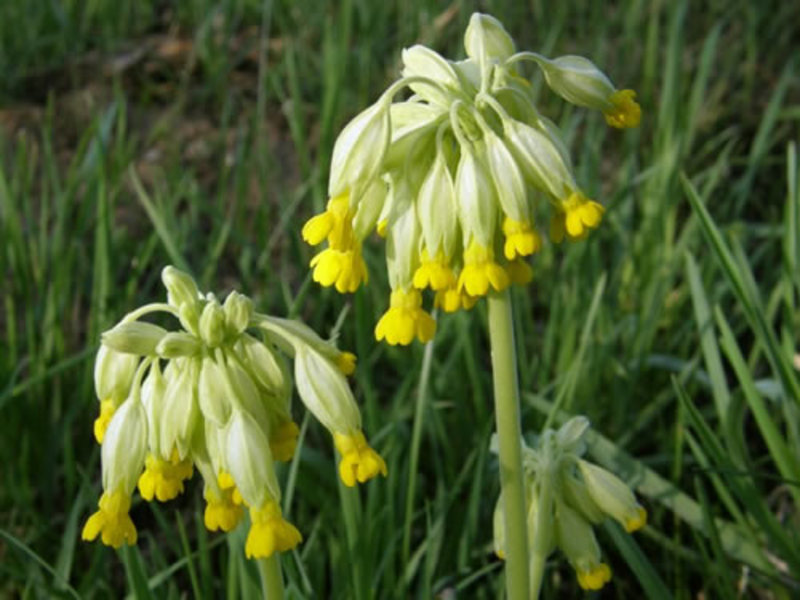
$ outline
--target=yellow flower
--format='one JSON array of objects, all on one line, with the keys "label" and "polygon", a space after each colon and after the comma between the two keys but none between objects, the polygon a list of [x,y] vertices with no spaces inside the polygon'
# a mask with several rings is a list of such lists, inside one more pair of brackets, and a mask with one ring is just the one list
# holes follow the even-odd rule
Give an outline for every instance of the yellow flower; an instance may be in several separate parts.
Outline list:
[{"label": "yellow flower", "polygon": [[116,548],[122,547],[123,543],[130,545],[135,544],[137,539],[137,531],[129,515],[130,505],[130,497],[120,490],[112,492],[105,491],[99,501],[99,510],[89,518],[82,531],[82,539],[86,541],[93,541],[100,534],[103,544]]},{"label": "yellow flower", "polygon": [[473,240],[463,255],[465,263],[459,277],[458,286],[459,290],[464,290],[471,296],[483,296],[487,294],[490,287],[497,291],[502,291],[510,285],[510,280],[507,273],[494,259],[493,251],[489,248],[481,245]]},{"label": "yellow flower", "polygon": [[478,297],[471,296],[464,290],[459,288],[456,283],[450,287],[437,291],[434,300],[434,306],[443,310],[448,313],[456,312],[460,309],[469,310],[477,303]]},{"label": "yellow flower", "polygon": [[177,450],[173,450],[169,461],[157,457],[152,454],[148,454],[145,461],[145,470],[139,478],[138,487],[142,498],[148,501],[152,501],[154,497],[161,502],[171,500],[184,491],[183,481],[191,477],[193,470],[191,460],[181,460],[178,455]]},{"label": "yellow flower", "polygon": [[600,563],[585,570],[578,569],[576,572],[579,585],[583,590],[600,590],[611,578],[611,569],[606,563]]},{"label": "yellow flower", "polygon": [[310,264],[314,268],[313,279],[325,287],[335,286],[340,293],[355,292],[362,282],[366,283],[368,279],[366,266],[361,255],[360,248],[349,250],[337,250],[333,248],[327,248],[313,257]]},{"label": "yellow flower", "polygon": [[375,330],[375,336],[378,341],[385,339],[391,345],[409,345],[415,337],[421,342],[425,343],[431,340],[435,334],[436,322],[430,315],[421,308],[422,302],[421,293],[415,289],[397,290],[392,292],[390,300],[390,307],[377,324]]},{"label": "yellow flower", "polygon": [[532,226],[530,222],[524,221],[514,221],[509,217],[505,217],[502,228],[505,235],[504,253],[506,258],[511,261],[518,257],[528,256],[540,250],[542,245],[542,241],[540,236]]},{"label": "yellow flower", "polygon": [[608,125],[618,128],[631,128],[636,127],[640,124],[641,116],[641,107],[635,100],[636,94],[634,90],[628,89],[615,91],[608,100],[613,107],[604,111],[605,119]]},{"label": "yellow flower", "polygon": [[334,434],[334,443],[342,458],[339,467],[340,476],[344,484],[352,488],[357,482],[363,483],[379,474],[387,476],[387,468],[384,459],[369,446],[362,432],[358,432],[352,435]]},{"label": "yellow flower", "polygon": [[250,512],[252,523],[246,540],[245,551],[247,558],[268,558],[275,552],[284,552],[297,546],[303,540],[300,532],[290,523],[282,518],[282,514],[279,505],[273,500],[269,499],[259,508],[251,507]]},{"label": "yellow flower", "polygon": [[94,435],[98,444],[102,444],[106,431],[116,409],[112,399],[105,399],[101,401],[100,408],[100,414],[94,422]]},{"label": "yellow flower", "polygon": [[274,459],[283,462],[288,462],[293,457],[296,447],[299,429],[296,423],[292,421],[284,421],[281,425],[277,427],[276,431],[269,436],[269,446]]},{"label": "yellow flower", "polygon": [[577,191],[572,193],[562,202],[562,208],[552,218],[550,231],[551,239],[557,243],[561,242],[565,236],[571,241],[583,240],[588,234],[589,230],[598,227],[605,210],[603,206],[596,202],[587,198],[581,193]]},{"label": "yellow flower", "polygon": [[413,282],[414,287],[421,290],[430,287],[433,291],[438,291],[446,289],[455,285],[456,281],[456,277],[449,265],[449,262],[441,251],[435,258],[430,258],[427,251],[423,249],[421,253],[421,264],[414,273]]},{"label": "yellow flower", "polygon": [[205,488],[204,495],[207,503],[204,513],[204,524],[209,531],[214,531],[221,530],[225,532],[231,531],[236,527],[243,517],[243,510],[241,504],[234,501],[233,496],[235,488],[231,488],[220,490],[220,493],[215,493],[210,486]]},{"label": "yellow flower", "polygon": [[356,355],[350,352],[341,352],[336,359],[336,364],[344,375],[352,375],[355,371],[357,359]]}]

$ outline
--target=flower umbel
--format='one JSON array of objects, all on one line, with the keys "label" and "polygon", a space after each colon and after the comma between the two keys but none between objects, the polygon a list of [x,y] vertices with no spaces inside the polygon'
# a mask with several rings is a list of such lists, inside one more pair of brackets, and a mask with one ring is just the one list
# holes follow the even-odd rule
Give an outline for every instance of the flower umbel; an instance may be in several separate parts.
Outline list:
[{"label": "flower umbel", "polygon": [[[548,554],[556,548],[560,548],[574,569],[581,589],[599,590],[611,579],[611,568],[601,561],[601,551],[592,527],[609,517],[618,521],[630,533],[646,525],[646,511],[636,500],[630,488],[611,472],[582,458],[586,448],[585,436],[590,422],[584,417],[575,417],[556,431],[548,429],[540,436],[535,449],[523,445],[523,458],[525,474],[525,489],[528,517],[529,544],[531,548],[537,546]],[[494,519],[494,542],[496,554],[505,559],[504,512],[502,498],[498,501]]]},{"label": "flower umbel", "polygon": [[[129,514],[132,494],[137,486],[143,500],[169,501],[182,493],[196,466],[204,481],[204,523],[209,530],[232,531],[249,508],[252,524],[245,548],[248,557],[263,558],[295,547],[303,539],[298,530],[281,517],[281,492],[272,461],[289,461],[294,454],[300,429],[291,417],[292,380],[285,362],[294,358],[299,397],[330,432],[343,459],[339,470],[346,486],[362,483],[387,470],[384,461],[366,442],[358,409],[345,377],[355,369],[356,356],[335,347],[303,324],[254,312],[251,300],[234,291],[221,304],[212,293],[201,294],[191,277],[169,266],[161,273],[169,302],[146,305],[128,314],[120,323],[105,334],[94,371],[101,412],[94,425],[94,435],[102,445],[103,492],[98,511],[89,518],[81,535],[86,541],[98,538],[114,548],[137,542],[137,531]],[[351,235],[345,202],[332,202],[331,212],[307,228],[307,239],[327,238],[337,245]],[[143,316],[159,312],[176,318],[182,328],[173,332],[140,320]]]},{"label": "flower umbel", "polygon": [[[324,212],[311,218],[303,229],[303,238],[312,246],[327,241],[327,247],[312,257],[313,280],[343,293],[356,291],[368,279],[361,248],[366,237],[374,230],[387,239],[387,268],[392,291],[390,307],[375,329],[376,338],[395,345],[428,340],[434,332],[415,290],[431,289],[435,294],[434,304],[447,312],[471,308],[479,298],[513,284],[525,285],[532,277],[524,261],[542,248],[542,236],[534,226],[534,216],[546,203],[554,206],[549,237],[555,241],[584,239],[601,222],[603,206],[589,199],[577,185],[565,145],[556,126],[536,109],[534,90],[517,68],[524,60],[539,66],[550,88],[568,102],[602,112],[608,124],[617,128],[637,127],[642,115],[633,90],[620,90],[586,57],[564,56],[551,59],[532,52],[515,52],[514,42],[497,19],[477,13],[472,16],[464,38],[467,60],[452,61],[421,45],[404,50],[402,77],[346,126],[335,143],[329,181],[330,200]],[[408,99],[396,101],[394,96],[405,87],[414,93]]]}]

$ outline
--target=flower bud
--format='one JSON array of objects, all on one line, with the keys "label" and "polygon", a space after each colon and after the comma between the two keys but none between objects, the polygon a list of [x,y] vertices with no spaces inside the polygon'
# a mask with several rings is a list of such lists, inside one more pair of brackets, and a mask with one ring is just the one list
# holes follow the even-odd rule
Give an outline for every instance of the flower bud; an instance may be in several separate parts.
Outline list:
[{"label": "flower bud", "polygon": [[460,85],[460,80],[455,70],[450,62],[434,51],[422,45],[416,45],[410,48],[404,49],[402,53],[402,60],[404,67],[402,73],[402,77],[418,77],[431,80],[440,85],[433,85],[422,82],[414,82],[409,84],[410,88],[423,99],[441,107],[448,108],[452,102],[454,94],[447,93],[449,89],[458,90]]},{"label": "flower bud", "polygon": [[169,304],[179,309],[184,305],[191,307],[195,305],[200,297],[200,293],[194,280],[190,275],[172,266],[167,266],[162,271],[161,275],[163,284],[167,290],[167,298]]},{"label": "flower bud", "polygon": [[558,544],[577,573],[579,585],[584,589],[597,590],[610,580],[611,572],[607,565],[600,562],[600,550],[591,525],[576,512],[561,502],[558,507],[556,515],[556,525]]},{"label": "flower bud", "polygon": [[199,421],[200,415],[197,405],[197,384],[199,365],[199,359],[174,359],[173,368],[169,374],[165,392],[164,405],[160,436],[160,447],[162,453],[170,453],[172,448],[178,448],[179,459],[185,459],[191,446],[192,438],[195,428]]},{"label": "flower bud", "polygon": [[562,425],[556,433],[556,437],[557,443],[563,452],[567,452],[574,453],[579,456],[583,454],[585,450],[585,443],[583,439],[584,435],[590,426],[590,422],[585,416],[576,416],[571,419]]},{"label": "flower bud", "polygon": [[506,215],[517,222],[526,222],[530,220],[530,211],[527,199],[526,186],[520,169],[511,153],[501,138],[488,128],[484,132],[485,154],[489,169],[501,208]]},{"label": "flower bud", "polygon": [[391,130],[388,107],[384,102],[378,102],[355,117],[339,135],[334,146],[331,164],[328,191],[330,197],[336,197],[350,190],[351,202],[357,202],[364,189],[377,174],[386,152],[390,139]]},{"label": "flower bud", "polygon": [[248,506],[261,506],[270,498],[277,502],[280,498],[280,488],[274,472],[274,466],[267,436],[252,417],[241,411],[234,411],[226,436],[226,452],[227,468],[234,480],[238,489]]},{"label": "flower bud", "polygon": [[459,209],[459,216],[463,229],[465,248],[469,243],[472,235],[482,247],[488,247],[492,245],[496,227],[497,215],[494,186],[489,178],[486,166],[478,156],[474,148],[461,145],[461,155],[456,174],[455,191]]},{"label": "flower bud", "polygon": [[161,340],[156,347],[155,352],[162,358],[167,359],[196,356],[200,351],[201,347],[196,337],[184,332],[168,332]]},{"label": "flower bud", "polygon": [[413,274],[418,265],[419,255],[419,241],[420,229],[413,202],[405,202],[402,212],[397,215],[387,236],[387,250],[386,254],[389,283],[393,290],[409,286],[413,278]]},{"label": "flower bud", "polygon": [[243,364],[254,377],[257,383],[271,394],[280,397],[285,397],[291,393],[292,382],[283,358],[269,345],[247,334],[243,334],[236,348]]},{"label": "flower bud", "polygon": [[225,319],[225,323],[230,333],[234,335],[239,335],[249,326],[249,322],[253,312],[253,303],[249,298],[233,290],[227,297],[224,303],[223,308]]},{"label": "flower bud", "polygon": [[467,55],[472,59],[479,61],[504,61],[516,52],[513,40],[499,21],[490,15],[478,13],[472,13],[464,38],[464,44]]},{"label": "flower bud", "polygon": [[216,300],[212,300],[205,305],[201,314],[199,326],[199,333],[204,343],[209,347],[214,348],[220,345],[224,339],[225,335],[225,313],[223,309]]},{"label": "flower bud", "polygon": [[511,152],[527,178],[538,188],[550,194],[554,199],[559,200],[576,188],[575,181],[556,144],[551,141],[549,136],[535,128],[518,121],[510,119],[503,119],[505,139]]},{"label": "flower bud", "polygon": [[165,329],[150,323],[138,321],[120,323],[110,330],[102,333],[102,344],[118,352],[144,356],[153,355],[158,344],[167,333]]},{"label": "flower bud", "polygon": [[609,97],[615,92],[615,88],[606,75],[599,70],[593,62],[581,56],[568,55],[549,60],[541,56],[537,61],[543,72],[547,83],[551,89],[566,100],[576,105],[602,110],[609,109]]},{"label": "flower bud", "polygon": [[445,159],[441,154],[437,153],[434,161],[427,175],[420,188],[417,200],[417,211],[424,241],[429,255],[433,258],[441,251],[447,259],[453,255],[457,243],[458,225],[456,200],[453,180]]},{"label": "flower bud", "polygon": [[172,449],[162,452],[160,446],[160,435],[161,421],[163,417],[164,404],[167,381],[158,364],[154,362],[144,380],[141,390],[141,399],[147,417],[148,447],[150,453],[163,458],[168,458]]},{"label": "flower bud", "polygon": [[646,519],[646,514],[644,510],[637,502],[633,493],[627,485],[615,475],[609,471],[584,460],[578,460],[578,466],[589,493],[600,509],[623,525],[628,532],[632,532],[644,526]]},{"label": "flower bud", "polygon": [[219,365],[212,357],[204,357],[202,361],[198,382],[198,405],[204,417],[212,421],[219,427],[226,425],[230,417],[232,408],[230,397],[231,393],[225,381],[225,375],[222,370],[226,367]]},{"label": "flower bud", "polygon": [[137,397],[129,397],[115,413],[107,429],[102,446],[102,481],[104,489],[113,491],[122,490],[126,495],[130,495],[135,487],[143,466],[147,447],[147,430],[146,417],[141,403]]},{"label": "flower bud", "polygon": [[299,395],[312,414],[332,433],[355,434],[361,427],[361,418],[352,393],[343,374],[332,362],[305,345],[300,345],[296,348],[295,361],[295,377]]},{"label": "flower bud", "polygon": [[140,360],[138,356],[115,351],[105,345],[101,345],[96,358],[94,372],[95,391],[99,400],[113,399],[115,405],[119,404],[129,393],[136,369]]}]

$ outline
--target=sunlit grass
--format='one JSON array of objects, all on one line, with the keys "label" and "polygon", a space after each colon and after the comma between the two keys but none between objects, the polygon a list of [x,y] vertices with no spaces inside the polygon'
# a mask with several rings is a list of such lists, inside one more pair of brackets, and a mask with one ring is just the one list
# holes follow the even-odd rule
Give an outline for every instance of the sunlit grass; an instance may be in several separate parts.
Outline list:
[{"label": "sunlit grass", "polygon": [[[242,556],[243,531],[228,539],[204,531],[199,486],[167,505],[135,504],[131,516],[142,524],[140,545],[119,553],[79,541],[80,528],[99,495],[99,453],[90,431],[97,408],[92,385],[92,360],[101,332],[132,307],[153,298],[164,264],[186,267],[204,288],[245,290],[263,311],[298,314],[322,333],[338,330],[341,346],[360,355],[354,382],[371,440],[387,459],[390,476],[355,492],[338,485],[326,434],[312,421],[303,427],[302,468],[281,471],[286,508],[306,541],[283,560],[290,593],[296,598],[430,598],[452,589],[465,598],[496,598],[502,589],[501,564],[491,552],[491,515],[497,493],[497,465],[487,448],[493,425],[485,305],[468,314],[440,315],[426,395],[416,402],[424,348],[394,349],[374,342],[373,326],[385,308],[387,289],[379,246],[365,248],[371,283],[356,294],[345,298],[312,284],[307,265],[313,251],[299,239],[300,225],[323,206],[332,141],[345,122],[397,76],[400,48],[421,41],[453,57],[475,3],[383,2],[275,2],[194,0],[165,16],[156,2],[28,3],[12,0],[0,7],[0,297],[0,596],[21,597],[253,597],[260,592],[256,568]],[[546,248],[534,261],[535,284],[514,294],[525,429],[535,434],[549,417],[586,413],[605,440],[593,447],[595,460],[617,465],[632,480],[651,516],[648,528],[633,541],[609,527],[601,540],[619,597],[696,597],[736,597],[736,587],[796,595],[800,568],[797,509],[800,447],[796,362],[800,283],[800,233],[796,151],[786,146],[798,133],[797,63],[791,34],[798,12],[787,2],[775,11],[749,2],[714,6],[629,0],[616,3],[497,2],[492,8],[521,46],[551,54],[588,54],[623,87],[636,88],[645,113],[640,130],[609,131],[601,116],[562,108],[541,88],[541,107],[565,130],[582,187],[608,207],[603,226],[585,242]],[[546,597],[572,597],[579,592],[569,567],[551,560]]]}]

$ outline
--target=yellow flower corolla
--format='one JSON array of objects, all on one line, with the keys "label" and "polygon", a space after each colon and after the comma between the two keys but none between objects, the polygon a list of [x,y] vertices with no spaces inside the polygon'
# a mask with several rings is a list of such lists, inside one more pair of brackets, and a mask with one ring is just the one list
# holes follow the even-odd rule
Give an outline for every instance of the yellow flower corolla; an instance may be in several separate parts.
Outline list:
[{"label": "yellow flower corolla", "polygon": [[270,450],[274,459],[283,462],[288,462],[293,456],[296,448],[299,429],[296,423],[292,421],[286,421],[276,428],[275,432],[270,434],[269,441]]},{"label": "yellow flower corolla", "polygon": [[211,487],[207,487],[204,493],[206,503],[206,507],[204,511],[204,524],[209,531],[216,531],[221,530],[225,532],[232,531],[242,519],[244,512],[240,502],[236,502],[233,497],[235,488],[221,489],[219,493],[214,492]]},{"label": "yellow flower corolla", "polygon": [[363,483],[379,475],[387,476],[387,468],[384,459],[368,445],[363,434],[360,431],[352,435],[334,434],[334,443],[342,458],[339,467],[339,472],[343,483],[349,487],[353,487],[357,483]]},{"label": "yellow flower corolla", "polygon": [[647,522],[647,512],[643,507],[639,506],[636,509],[636,514],[627,518],[624,523],[624,527],[627,532],[630,533],[637,531],[645,526]]},{"label": "yellow flower corolla", "polygon": [[297,546],[302,540],[302,536],[295,526],[283,519],[280,508],[276,502],[268,499],[265,504],[259,508],[251,507],[250,512],[252,524],[246,540],[245,551],[247,558],[267,558],[276,552],[284,552]]},{"label": "yellow flower corolla", "polygon": [[193,472],[192,462],[188,460],[181,460],[178,455],[177,450],[174,450],[169,460],[164,460],[149,453],[145,461],[145,470],[139,478],[138,483],[139,492],[143,499],[150,501],[155,497],[158,501],[163,502],[173,499],[184,491],[183,481],[191,477]]},{"label": "yellow flower corolla", "polygon": [[473,297],[486,295],[490,287],[496,291],[502,291],[510,285],[510,279],[507,271],[494,260],[494,254],[491,248],[483,246],[476,241],[472,241],[464,254],[465,263],[458,280],[458,288]]},{"label": "yellow flower corolla", "polygon": [[436,328],[435,320],[421,308],[422,304],[422,295],[417,289],[400,290],[392,291],[390,302],[390,307],[377,323],[375,330],[376,339],[380,341],[384,339],[391,345],[409,345],[415,337],[421,342],[428,342],[433,338]]},{"label": "yellow flower corolla", "polygon": [[579,585],[582,589],[595,591],[601,589],[611,578],[611,569],[607,564],[601,563],[586,570],[577,569],[576,573]]},{"label": "yellow flower corolla", "polygon": [[631,128],[636,127],[640,124],[641,116],[641,107],[635,100],[636,94],[634,90],[626,89],[614,92],[608,99],[614,108],[604,111],[605,118],[608,125],[618,128]]},{"label": "yellow flower corolla", "polygon": [[438,291],[453,287],[457,280],[455,275],[443,253],[439,252],[433,259],[428,255],[427,250],[423,249],[421,253],[421,264],[414,273],[413,282],[414,287],[421,290],[427,288]]},{"label": "yellow flower corolla", "polygon": [[[531,270],[518,261],[537,253],[544,240],[532,223],[545,205],[553,205],[550,234],[553,241],[584,239],[600,222],[604,207],[581,194],[566,146],[556,125],[538,110],[535,93],[519,63],[530,60],[540,68],[550,89],[569,103],[602,111],[611,127],[635,127],[642,118],[633,90],[618,90],[595,64],[581,56],[546,57],[532,52],[519,52],[500,22],[487,15],[474,14],[464,36],[467,60],[452,61],[419,44],[402,51],[402,77],[345,127],[335,142],[328,186],[330,199],[324,212],[311,218],[303,228],[303,237],[310,245],[329,244],[311,259],[314,281],[343,293],[355,292],[369,278],[361,252],[367,237],[375,231],[387,240],[386,261],[392,296],[409,293],[409,288],[433,291],[433,304],[447,312],[471,308],[482,296],[529,282]],[[407,301],[393,301],[375,331],[377,339],[399,344],[427,338],[428,321],[414,322],[413,315],[424,314],[414,295]],[[397,101],[394,96],[406,87],[413,93],[405,100]],[[417,326],[422,323],[427,328],[420,337]]]},{"label": "yellow flower corolla", "polygon": [[95,438],[98,444],[102,444],[108,426],[116,410],[113,401],[109,399],[103,399],[100,404],[100,413],[96,420],[94,421],[93,430]]},{"label": "yellow flower corolla", "polygon": [[503,223],[502,229],[505,236],[504,251],[505,258],[511,261],[519,257],[528,256],[540,250],[542,246],[542,238],[532,226],[530,222],[524,221],[515,221],[507,216]]},{"label": "yellow flower corolla", "polygon": [[341,352],[336,359],[336,364],[344,375],[352,375],[355,371],[357,360],[357,356],[350,352]]},{"label": "yellow flower corolla", "polygon": [[82,531],[82,539],[86,541],[92,541],[100,535],[104,544],[119,549],[123,544],[134,545],[137,540],[137,531],[129,515],[131,501],[130,497],[120,490],[111,492],[105,491],[99,501],[99,510],[89,518]]},{"label": "yellow flower corolla", "polygon": [[605,211],[604,207],[598,203],[587,198],[581,192],[572,192],[563,202],[561,207],[552,218],[550,234],[553,241],[559,243],[566,237],[571,241],[584,239],[590,230],[598,227]]}]

